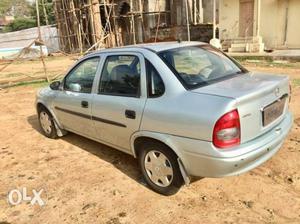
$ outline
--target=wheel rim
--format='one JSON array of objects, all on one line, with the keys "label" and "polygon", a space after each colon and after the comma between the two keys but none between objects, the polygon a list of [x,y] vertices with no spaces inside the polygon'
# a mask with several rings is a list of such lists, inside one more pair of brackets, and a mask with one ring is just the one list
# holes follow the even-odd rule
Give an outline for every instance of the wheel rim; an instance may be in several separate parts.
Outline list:
[{"label": "wheel rim", "polygon": [[50,134],[52,130],[52,125],[51,120],[49,116],[46,112],[42,111],[40,114],[40,121],[42,129],[48,134]]},{"label": "wheel rim", "polygon": [[166,187],[170,185],[173,179],[173,169],[171,164],[167,157],[161,152],[159,151],[154,150],[150,151],[146,154],[144,164],[146,172],[151,181],[155,184],[162,187]]}]

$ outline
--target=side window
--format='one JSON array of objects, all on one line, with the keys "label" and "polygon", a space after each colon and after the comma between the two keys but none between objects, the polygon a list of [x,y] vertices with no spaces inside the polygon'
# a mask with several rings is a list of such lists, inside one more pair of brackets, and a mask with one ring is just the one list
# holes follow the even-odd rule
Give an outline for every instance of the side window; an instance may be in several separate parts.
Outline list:
[{"label": "side window", "polygon": [[94,57],[96,58],[91,58],[86,60],[82,62],[70,72],[68,76],[66,76],[64,83],[64,89],[70,91],[84,93],[91,93],[94,79],[97,71],[97,69],[100,59],[99,57]]},{"label": "side window", "polygon": [[135,56],[125,55],[118,55],[114,56],[108,56],[104,65],[101,76],[99,88],[99,93],[102,94],[124,96],[135,97],[139,97],[140,93],[140,78],[141,68],[139,58]]},{"label": "side window", "polygon": [[146,61],[147,78],[148,96],[151,98],[158,97],[164,94],[165,88],[163,81],[160,76],[159,74],[152,64],[147,60]]}]

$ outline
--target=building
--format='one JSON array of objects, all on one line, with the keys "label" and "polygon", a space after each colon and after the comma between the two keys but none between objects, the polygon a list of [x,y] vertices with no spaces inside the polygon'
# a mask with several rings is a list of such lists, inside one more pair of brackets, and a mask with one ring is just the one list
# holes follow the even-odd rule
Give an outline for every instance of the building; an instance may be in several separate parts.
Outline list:
[{"label": "building", "polygon": [[220,0],[219,11],[219,25],[220,37],[223,42],[224,48],[231,52],[261,52],[265,49],[277,49],[300,48],[300,27],[299,23],[300,19],[300,0]]},{"label": "building", "polygon": [[76,0],[54,0],[54,5],[57,23],[60,38],[61,50],[68,52],[82,52],[90,48],[95,49],[105,47],[111,47],[139,43],[161,41],[175,40],[179,39],[184,40],[188,39],[208,42],[212,37],[212,24],[213,0],[86,0],[82,1]]}]

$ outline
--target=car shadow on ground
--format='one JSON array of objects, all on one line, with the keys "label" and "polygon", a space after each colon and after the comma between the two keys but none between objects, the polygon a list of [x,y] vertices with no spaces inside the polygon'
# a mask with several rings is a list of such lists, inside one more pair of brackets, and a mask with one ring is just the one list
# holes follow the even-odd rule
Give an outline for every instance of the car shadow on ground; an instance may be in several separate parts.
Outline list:
[{"label": "car shadow on ground", "polygon": [[[123,173],[137,182],[142,185],[146,187],[146,184],[142,178],[142,176],[139,170],[138,163],[136,159],[132,156],[118,150],[97,142],[81,136],[73,133],[69,133],[60,139],[80,148],[96,156],[100,159],[110,163],[119,170]],[[42,135],[43,135],[40,128],[37,115],[32,115],[27,118],[28,123],[32,126],[33,130],[34,129]],[[56,141],[55,139],[52,141]]]}]

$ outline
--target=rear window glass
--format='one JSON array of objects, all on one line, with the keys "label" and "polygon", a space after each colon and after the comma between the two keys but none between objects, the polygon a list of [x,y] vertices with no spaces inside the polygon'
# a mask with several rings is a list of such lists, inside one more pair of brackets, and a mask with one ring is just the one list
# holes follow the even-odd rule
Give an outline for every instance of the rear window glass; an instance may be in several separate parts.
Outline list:
[{"label": "rear window glass", "polygon": [[225,55],[220,51],[207,45],[202,46],[194,46],[178,48],[165,51],[159,53],[159,55],[163,60],[172,70],[178,76],[185,86],[189,88],[193,88],[213,82],[224,78],[243,73],[247,70],[242,68],[242,67]]}]

